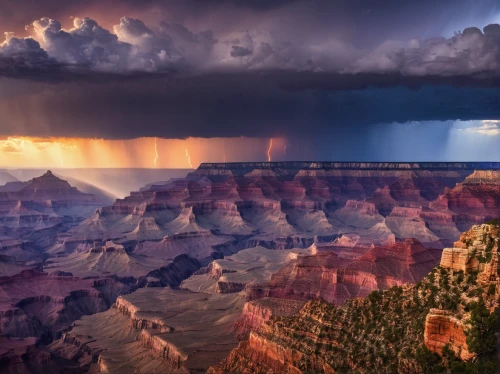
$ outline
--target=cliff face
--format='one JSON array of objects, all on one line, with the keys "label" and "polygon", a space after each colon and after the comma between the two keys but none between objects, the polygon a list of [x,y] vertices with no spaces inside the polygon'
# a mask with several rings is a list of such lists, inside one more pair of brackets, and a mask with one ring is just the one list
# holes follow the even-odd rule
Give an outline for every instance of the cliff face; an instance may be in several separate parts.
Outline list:
[{"label": "cliff face", "polygon": [[[493,314],[498,304],[500,280],[498,262],[498,240],[499,234],[498,227],[489,225],[475,226],[461,236],[461,240],[455,244],[456,248],[448,248],[444,250],[440,267],[461,274],[477,278],[476,282],[480,286],[479,290],[486,294],[487,308]],[[470,317],[470,311],[465,308],[458,308],[457,312],[444,309],[431,309],[426,318],[425,324],[424,341],[427,348],[442,355],[444,347],[448,345],[463,361],[474,359],[475,355],[468,349],[466,331],[468,327],[466,322]],[[464,305],[473,300],[471,292],[462,296]]]},{"label": "cliff face", "polygon": [[[497,211],[498,191],[491,190],[490,185],[497,179],[496,174],[484,168],[497,167],[492,164],[432,163],[426,164],[350,163],[232,163],[228,164],[204,164],[185,178],[154,185],[116,201],[113,206],[103,208],[73,231],[73,235],[104,240],[125,235],[130,241],[159,240],[166,236],[189,231],[216,230],[223,234],[251,236],[254,241],[272,241],[289,236],[305,238],[335,234],[356,246],[386,245],[412,236],[425,244],[441,247],[458,239],[459,227],[482,221]],[[478,207],[471,215],[463,213],[471,206],[473,199]],[[470,189],[474,189],[474,198],[470,199]],[[489,183],[477,183],[478,177]],[[474,168],[481,169],[474,174]]]},{"label": "cliff face", "polygon": [[445,310],[435,309],[431,309],[427,315],[425,322],[424,343],[431,351],[443,354],[443,350],[446,345],[450,345],[451,349],[456,353],[461,360],[469,360],[475,356],[469,352],[467,344],[465,331],[467,327],[463,320],[463,318],[459,319],[452,313]]},{"label": "cliff face", "polygon": [[304,300],[320,298],[328,302],[340,305],[344,303],[346,299],[356,297],[365,297],[372,291],[410,283],[415,283],[421,279],[438,263],[440,250],[428,249],[414,239],[407,239],[406,241],[382,247],[377,247],[365,250],[359,248],[357,257],[346,257],[343,252],[321,251],[311,255],[300,255],[272,276],[270,282],[263,284],[257,284],[247,288],[247,299],[257,299],[261,297],[275,297]]},{"label": "cliff face", "polygon": [[[373,372],[396,373],[444,372],[453,373],[466,371],[496,374],[497,356],[496,348],[497,310],[500,293],[500,279],[498,265],[498,226],[492,225],[473,226],[463,237],[467,242],[468,256],[456,256],[453,262],[448,260],[450,251],[446,251],[441,264],[415,285],[396,286],[384,292],[373,292],[367,298],[351,299],[341,306],[334,306],[319,300],[308,301],[296,315],[278,315],[253,318],[254,323],[248,323],[250,333],[248,341],[244,341],[218,366],[211,368],[212,373],[246,372],[253,373],[264,373],[270,370],[291,373]],[[472,269],[466,266],[473,258],[477,260],[477,266]]]},{"label": "cliff face", "polygon": [[5,334],[11,337],[22,338],[33,337],[40,338],[46,343],[59,336],[61,331],[83,315],[93,314],[107,310],[115,300],[118,294],[128,291],[127,287],[111,279],[101,280],[75,278],[70,274],[55,273],[51,274],[32,270],[28,270],[9,277],[0,277],[0,291],[2,298],[0,305],[0,333]]},{"label": "cliff face", "polygon": [[[90,361],[95,361],[95,365],[113,372],[142,371],[143,365],[153,372],[175,373],[204,372],[211,365],[215,365],[228,355],[233,348],[237,347],[238,341],[232,327],[241,313],[244,302],[243,298],[236,294],[210,294],[179,290],[174,290],[167,287],[160,289],[143,288],[131,294],[118,297],[115,306],[108,311],[79,320],[63,338],[51,345],[51,351],[67,359],[80,362],[82,367]],[[74,347],[86,347],[84,352],[78,352]]]},{"label": "cliff face", "polygon": [[[442,248],[459,239],[461,227],[481,222],[494,214],[500,216],[500,209],[493,202],[500,197],[500,192],[489,188],[495,183],[497,164],[433,163],[329,163],[300,162],[296,163],[252,163],[204,164],[186,177],[151,185],[116,201],[112,206],[104,207],[52,243],[47,253],[65,258],[49,259],[51,268],[80,275],[113,275],[133,285],[175,284],[168,280],[142,282],[143,278],[166,278],[164,268],[173,269],[172,263],[178,256],[187,255],[202,266],[245,248],[260,246],[271,249],[307,248],[315,243],[328,242],[334,247],[350,247],[354,253],[359,249],[394,245],[407,238],[415,238],[427,248]],[[389,287],[412,277],[400,275],[379,277],[381,260],[371,264],[369,260],[358,269],[345,268],[343,272],[325,271],[322,288],[331,287],[325,291],[302,289],[305,298],[317,295],[340,302],[348,297],[363,296],[378,287]],[[466,214],[462,212],[470,207],[461,197],[463,186],[474,187],[474,200],[486,207]],[[55,183],[52,175],[42,177],[46,182],[34,181],[40,186],[36,191],[46,191],[45,185],[53,183],[56,191],[67,191],[68,187],[63,181]],[[124,248],[121,253],[98,253],[90,251],[109,241]],[[219,292],[233,292],[244,288],[244,282],[234,281],[230,283],[220,282]],[[187,269],[176,268],[184,277],[195,268],[186,262]],[[459,198],[456,202],[448,204],[453,193]],[[297,275],[306,279],[304,272]],[[337,262],[333,257],[326,261]]]},{"label": "cliff face", "polygon": [[262,298],[260,299],[246,302],[239,320],[235,324],[234,328],[237,333],[240,340],[244,340],[249,336],[251,331],[256,331],[263,325],[273,316],[290,316],[296,314],[303,306],[305,302],[295,300],[271,298]]}]

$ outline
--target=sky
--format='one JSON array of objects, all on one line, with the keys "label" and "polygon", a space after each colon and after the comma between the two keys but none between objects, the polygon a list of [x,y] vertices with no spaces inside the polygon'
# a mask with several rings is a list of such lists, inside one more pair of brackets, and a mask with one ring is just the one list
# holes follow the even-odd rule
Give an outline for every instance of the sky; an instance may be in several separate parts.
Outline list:
[{"label": "sky", "polygon": [[43,2],[0,0],[0,27],[5,39],[0,45],[0,167],[195,167],[201,162],[289,160],[458,161],[500,160],[498,121],[500,117],[500,2],[492,0],[151,0],[48,0]]}]

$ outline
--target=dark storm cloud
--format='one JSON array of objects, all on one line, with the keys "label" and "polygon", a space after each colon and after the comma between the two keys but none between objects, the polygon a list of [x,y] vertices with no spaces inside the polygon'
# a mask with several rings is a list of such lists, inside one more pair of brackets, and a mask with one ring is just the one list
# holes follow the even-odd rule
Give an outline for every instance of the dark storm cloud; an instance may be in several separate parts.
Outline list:
[{"label": "dark storm cloud", "polygon": [[355,135],[362,133],[367,125],[386,122],[462,119],[488,119],[500,116],[500,24],[485,25],[498,21],[499,4],[492,0],[472,1],[342,0],[224,1],[220,0],[148,1],[93,0],[86,2],[48,0],[44,2],[0,0],[0,21],[6,32],[22,30],[27,23],[31,38],[8,34],[5,43],[0,46],[0,75],[16,79],[5,79],[1,104],[0,135],[76,136],[118,138],[153,136],[181,138],[191,136],[278,136],[317,137],[321,134]]},{"label": "dark storm cloud", "polygon": [[182,25],[163,22],[154,31],[141,20],[125,16],[109,31],[90,18],[74,18],[72,28],[65,30],[57,20],[45,17],[33,22],[35,36],[28,38],[15,38],[12,33],[7,33],[7,40],[0,48],[0,54],[9,54],[10,39],[25,45],[15,51],[22,61],[29,60],[33,51],[31,47],[35,45],[49,56],[46,60],[49,65],[54,59],[62,66],[70,65],[96,72],[130,73],[135,72],[161,72],[186,69],[192,72],[200,71],[243,70],[275,70],[329,72],[336,72],[344,74],[371,73],[380,74],[393,73],[408,76],[464,76],[471,75],[496,76],[500,74],[500,37],[498,33],[500,25],[494,24],[486,26],[483,31],[475,27],[469,27],[449,38],[415,39],[404,42],[387,41],[369,52],[358,49],[351,45],[334,39],[308,44],[299,44],[291,40],[281,39],[264,30],[233,32],[216,39],[212,30],[205,30],[195,33]]},{"label": "dark storm cloud", "polygon": [[[450,76],[481,74],[493,76],[499,73],[500,47],[499,26],[491,25],[483,31],[474,27],[452,35],[448,32],[453,20],[465,20],[472,23],[461,23],[461,29],[467,26],[483,26],[485,21],[492,20],[500,10],[500,6],[494,0],[441,0],[438,5],[436,1],[382,0],[284,0],[280,1],[240,0],[179,0],[159,1],[106,0],[82,2],[49,0],[40,4],[31,2],[0,0],[0,13],[5,19],[1,26],[7,31],[15,31],[27,24],[31,37],[40,43],[42,49],[65,70],[77,68],[96,72],[133,73],[156,72],[162,73],[187,69],[191,71],[250,70],[280,70],[355,73],[394,73],[423,76],[435,75]],[[29,50],[26,57],[20,56],[20,61],[29,61]],[[67,21],[70,15],[75,17],[71,26]],[[88,11],[93,17],[83,17]],[[53,66],[52,61],[47,60],[47,65]]]},{"label": "dark storm cloud", "polygon": [[[500,93],[496,88],[460,86],[453,87],[445,84],[416,86],[409,80],[407,85],[368,87],[361,83],[344,82],[336,76],[315,74],[319,82],[314,89],[308,76],[314,73],[302,73],[300,80],[296,73],[268,74],[216,74],[158,79],[156,74],[124,81],[109,81],[105,83],[64,83],[56,85],[37,83],[45,88],[41,95],[38,88],[35,94],[24,93],[21,108],[13,107],[11,98],[0,101],[0,110],[3,114],[0,127],[4,135],[58,136],[119,138],[132,138],[142,136],[155,136],[171,138],[229,136],[294,136],[308,138],[346,134],[361,137],[368,125],[379,123],[460,119],[491,119],[500,117]],[[379,77],[366,78],[375,84]],[[354,90],[343,90],[345,86],[358,88]],[[331,81],[327,87],[324,81]]]},{"label": "dark storm cloud", "polygon": [[230,55],[233,57],[242,57],[250,55],[253,53],[250,49],[238,46],[232,46],[232,51],[231,49]]}]

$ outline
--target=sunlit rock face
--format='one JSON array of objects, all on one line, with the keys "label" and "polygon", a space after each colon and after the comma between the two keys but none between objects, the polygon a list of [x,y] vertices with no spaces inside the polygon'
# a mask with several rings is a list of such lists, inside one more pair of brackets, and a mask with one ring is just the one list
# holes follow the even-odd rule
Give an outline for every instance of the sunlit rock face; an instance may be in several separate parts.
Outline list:
[{"label": "sunlit rock face", "polygon": [[[116,276],[134,287],[149,284],[176,285],[199,268],[214,260],[235,253],[243,248],[259,246],[271,249],[310,248],[320,251],[327,246],[345,249],[340,259],[334,259],[333,254],[317,257],[337,264],[341,268],[350,264],[353,254],[362,255],[370,248],[396,245],[408,238],[413,238],[426,248],[443,248],[458,240],[462,228],[500,215],[500,190],[493,188],[497,182],[499,163],[347,163],[277,162],[273,163],[247,163],[203,164],[185,177],[151,184],[108,206],[100,208],[91,216],[59,237],[47,252],[52,255],[47,264],[51,270],[68,271],[78,275]],[[377,270],[363,278],[368,286],[361,291],[345,289],[330,290],[332,300],[341,300],[354,295],[363,294],[384,284],[389,285],[407,278],[376,280]],[[220,293],[245,288],[241,282],[219,284]],[[364,277],[345,273],[342,279]],[[303,291],[313,297],[317,292]],[[187,255],[183,262],[176,258]]]},{"label": "sunlit rock face", "polygon": [[277,162],[273,163],[248,163],[204,164],[184,178],[150,186],[116,202],[113,206],[103,208],[72,231],[74,235],[103,240],[124,237],[130,241],[155,240],[174,234],[206,230],[222,234],[245,236],[260,240],[274,241],[278,238],[291,237],[310,238],[334,235],[353,246],[385,245],[411,236],[426,245],[443,248],[457,239],[462,227],[476,223],[499,214],[500,209],[498,189],[493,188],[498,179],[497,164],[441,163],[321,163]]},{"label": "sunlit rock face", "polygon": [[402,242],[386,246],[367,249],[361,248],[353,248],[350,256],[346,256],[343,250],[336,248],[331,248],[312,255],[300,255],[294,260],[271,276],[271,282],[253,285],[246,290],[248,299],[258,299],[264,297],[275,297],[287,299],[305,300],[319,298],[334,304],[343,304],[347,298],[366,297],[371,291],[409,283],[415,283],[425,276],[439,261],[441,250],[437,249],[427,249],[419,242],[414,239],[408,239]]},{"label": "sunlit rock face", "polygon": [[183,281],[179,288],[142,288],[132,293],[118,297],[114,306],[106,312],[85,317],[75,322],[58,341],[53,342],[49,348],[54,354],[77,363],[83,368],[89,365],[91,370],[119,373],[124,371],[139,372],[145,368],[155,372],[181,373],[204,372],[211,366],[219,362],[237,347],[239,339],[246,337],[251,329],[267,320],[272,315],[285,315],[298,312],[304,301],[272,300],[265,299],[245,304],[245,294],[242,289],[256,282],[269,280],[272,273],[306,250],[283,250],[275,251],[260,247],[242,250],[224,259],[218,259]]},{"label": "sunlit rock face", "polygon": [[[466,366],[480,373],[485,366],[490,373],[497,372],[496,332],[500,280],[498,264],[499,226],[493,223],[474,226],[464,233],[454,247],[444,251],[440,264],[428,273],[403,285],[380,292],[371,293],[368,297],[351,299],[339,307],[318,299],[299,305],[287,304],[289,300],[266,298],[248,302],[237,325],[244,337],[237,348],[218,365],[209,369],[208,373],[215,374],[242,372],[255,373],[281,372],[286,373],[327,373],[350,372],[371,373],[386,372],[388,367],[395,372],[423,372],[428,365],[440,363],[440,371],[454,373]],[[406,257],[426,259],[430,253],[410,239],[406,243],[408,248],[378,249],[360,258],[360,262],[375,258],[378,253],[393,251],[392,256],[402,259]],[[412,273],[418,277],[423,268]],[[400,273],[396,267],[392,274]],[[422,352],[430,354],[422,358]]]}]

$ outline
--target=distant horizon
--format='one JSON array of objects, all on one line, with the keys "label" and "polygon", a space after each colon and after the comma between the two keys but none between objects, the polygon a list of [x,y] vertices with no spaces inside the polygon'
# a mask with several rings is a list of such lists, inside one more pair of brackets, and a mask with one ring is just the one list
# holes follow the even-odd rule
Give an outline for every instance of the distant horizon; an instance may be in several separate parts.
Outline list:
[{"label": "distant horizon", "polygon": [[217,162],[202,162],[196,167],[160,167],[156,168],[146,167],[52,167],[48,166],[32,167],[12,167],[0,165],[0,170],[30,170],[35,171],[70,170],[149,170],[153,171],[170,170],[196,170],[202,166],[219,165],[257,164],[279,165],[282,164],[312,163],[329,164],[331,163],[336,164],[434,164],[486,164],[493,165],[497,164],[500,169],[500,161],[467,161],[463,160],[445,161],[429,161],[407,160],[390,161],[368,160],[288,160],[286,161],[239,161]]}]

